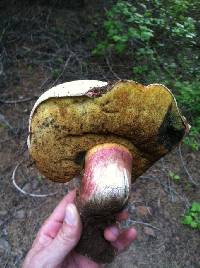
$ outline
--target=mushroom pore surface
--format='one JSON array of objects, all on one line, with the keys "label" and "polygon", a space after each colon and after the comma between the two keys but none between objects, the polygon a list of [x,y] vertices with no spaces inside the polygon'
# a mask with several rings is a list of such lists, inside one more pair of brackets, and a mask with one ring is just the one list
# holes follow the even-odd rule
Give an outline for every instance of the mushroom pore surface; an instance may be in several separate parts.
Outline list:
[{"label": "mushroom pore surface", "polygon": [[[187,124],[181,115],[178,109],[174,98],[172,94],[167,88],[162,85],[156,84],[145,86],[129,80],[125,80],[109,83],[105,86],[92,88],[81,96],[68,96],[56,97],[59,93],[51,95],[35,107],[30,119],[29,151],[38,168],[45,176],[54,181],[63,182],[71,180],[75,175],[80,174],[83,167],[84,156],[87,151],[98,144],[111,143],[116,143],[124,146],[133,154],[132,180],[134,180],[148,169],[154,162],[174,148],[182,139],[187,129]],[[64,83],[61,88],[57,87],[57,91],[61,90],[69,83]]]}]

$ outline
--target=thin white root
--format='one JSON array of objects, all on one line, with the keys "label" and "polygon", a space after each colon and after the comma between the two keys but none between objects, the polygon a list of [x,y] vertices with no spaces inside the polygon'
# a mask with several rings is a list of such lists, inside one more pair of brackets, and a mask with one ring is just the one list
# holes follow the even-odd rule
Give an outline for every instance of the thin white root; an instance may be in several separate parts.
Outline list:
[{"label": "thin white root", "polygon": [[15,167],[12,174],[12,182],[14,186],[18,191],[24,195],[34,197],[38,197],[40,198],[45,197],[52,196],[56,194],[57,194],[57,192],[46,194],[36,194],[27,192],[22,189],[16,182],[16,173],[19,167],[23,162],[23,161],[19,163],[15,166]]}]

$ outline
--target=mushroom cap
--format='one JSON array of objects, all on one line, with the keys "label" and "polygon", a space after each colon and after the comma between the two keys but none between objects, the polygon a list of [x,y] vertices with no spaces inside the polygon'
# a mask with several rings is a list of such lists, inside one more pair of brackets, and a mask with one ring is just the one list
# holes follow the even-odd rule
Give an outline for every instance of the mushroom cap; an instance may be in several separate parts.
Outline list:
[{"label": "mushroom cap", "polygon": [[45,176],[54,181],[62,182],[66,182],[72,179],[75,175],[80,175],[83,167],[85,153],[90,149],[98,144],[111,143],[115,143],[123,145],[132,153],[133,159],[132,181],[144,173],[153,163],[173,149],[182,139],[189,127],[185,119],[181,116],[174,97],[172,93],[165,86],[158,84],[152,84],[147,86],[128,80],[122,80],[109,83],[95,80],[79,80],[61,84],[48,90],[39,98],[34,106],[30,116],[29,127],[28,147],[31,155],[37,167]]}]

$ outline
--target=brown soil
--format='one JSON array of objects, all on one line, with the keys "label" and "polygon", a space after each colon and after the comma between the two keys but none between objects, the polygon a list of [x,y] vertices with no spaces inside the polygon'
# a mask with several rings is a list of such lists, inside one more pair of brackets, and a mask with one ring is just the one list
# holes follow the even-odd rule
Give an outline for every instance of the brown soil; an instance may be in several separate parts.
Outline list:
[{"label": "brown soil", "polygon": [[[19,267],[41,224],[50,213],[68,189],[62,185],[53,183],[41,177],[29,159],[26,146],[28,118],[36,97],[40,95],[44,90],[58,83],[79,79],[95,79],[104,80],[115,79],[115,74],[124,79],[130,78],[128,62],[119,62],[112,66],[105,59],[92,57],[91,51],[95,44],[95,39],[90,36],[99,26],[101,19],[100,9],[98,5],[88,9],[58,9],[42,6],[23,7],[13,5],[13,7],[3,7],[0,16],[1,37],[0,42],[1,55],[0,60],[0,161],[0,229],[0,267]],[[192,185],[183,167],[178,150],[176,150],[158,162],[133,185],[129,208],[130,218],[123,226],[135,225],[138,231],[138,238],[127,251],[119,255],[108,267],[163,268],[180,267],[185,268],[200,267],[200,242],[199,231],[192,230],[181,224],[181,218],[188,203],[194,200],[200,201],[200,188]],[[185,163],[194,180],[200,184],[200,152],[192,152],[184,146],[182,152]],[[14,167],[24,159],[16,174],[16,181],[26,191],[39,194],[57,192],[56,195],[43,198],[35,198],[21,194],[13,185],[11,178]],[[180,175],[181,179],[179,184],[172,183],[168,175],[169,170]]]}]

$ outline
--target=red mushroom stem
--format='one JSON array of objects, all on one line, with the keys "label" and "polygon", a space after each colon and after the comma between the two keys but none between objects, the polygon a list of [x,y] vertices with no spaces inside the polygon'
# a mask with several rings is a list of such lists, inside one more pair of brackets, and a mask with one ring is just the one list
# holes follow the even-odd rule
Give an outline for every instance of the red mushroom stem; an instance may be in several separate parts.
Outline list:
[{"label": "red mushroom stem", "polygon": [[103,263],[112,261],[114,257],[115,253],[114,249],[109,242],[104,239],[103,236],[104,228],[110,224],[115,223],[115,214],[124,208],[128,201],[130,191],[132,164],[132,155],[127,148],[122,145],[111,143],[94,146],[86,155],[84,171],[79,199],[79,205],[81,216],[83,223],[83,234],[77,248],[78,252],[88,256],[95,261]]}]

